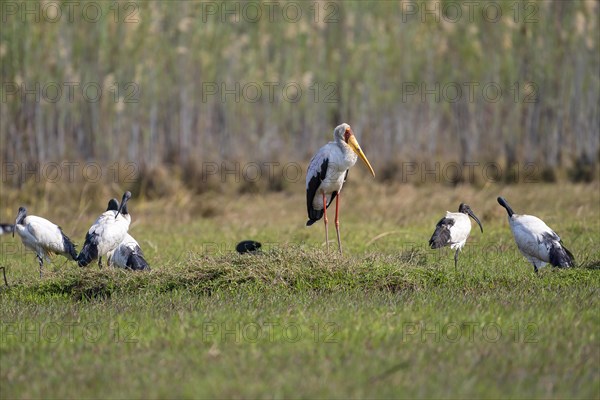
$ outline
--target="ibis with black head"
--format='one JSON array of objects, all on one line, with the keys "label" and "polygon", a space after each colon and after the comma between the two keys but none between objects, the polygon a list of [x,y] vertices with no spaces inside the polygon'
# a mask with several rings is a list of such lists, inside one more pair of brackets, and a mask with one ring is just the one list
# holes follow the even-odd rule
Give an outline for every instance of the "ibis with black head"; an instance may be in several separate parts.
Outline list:
[{"label": "ibis with black head", "polygon": [[428,243],[432,249],[448,246],[455,251],[454,258],[455,270],[457,267],[459,251],[464,247],[471,231],[471,225],[470,216],[479,226],[483,234],[483,228],[480,221],[471,209],[469,205],[462,203],[458,207],[458,212],[451,212],[447,211],[446,216],[439,220],[435,230]]},{"label": "ibis with black head", "polygon": [[533,266],[536,273],[548,263],[556,267],[562,268],[574,266],[575,262],[574,257],[570,251],[564,246],[560,237],[543,221],[537,217],[530,215],[520,215],[515,213],[506,200],[502,197],[498,197],[497,201],[507,211],[509,224],[513,236],[518,248],[523,255]]},{"label": "ibis with black head", "polygon": [[77,259],[79,266],[84,267],[91,263],[93,260],[98,259],[98,264],[101,269],[102,266],[101,261],[103,257],[113,250],[124,240],[129,228],[131,217],[128,211],[127,203],[131,197],[131,193],[128,191],[124,193],[120,206],[116,199],[111,199],[108,204],[107,210],[101,214],[87,232],[84,245]]}]

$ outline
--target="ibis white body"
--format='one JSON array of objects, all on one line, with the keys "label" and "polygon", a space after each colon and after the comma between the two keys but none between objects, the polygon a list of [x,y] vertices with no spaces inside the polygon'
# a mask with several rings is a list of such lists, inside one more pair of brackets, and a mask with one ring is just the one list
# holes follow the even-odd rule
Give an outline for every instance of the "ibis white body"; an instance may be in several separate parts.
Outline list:
[{"label": "ibis white body", "polygon": [[516,214],[508,204],[504,198],[498,197],[498,203],[506,209],[510,228],[518,248],[528,261],[533,264],[535,273],[540,268],[544,267],[548,263],[558,267],[570,267],[574,265],[574,257],[566,247],[562,244],[561,239],[550,227],[539,218],[531,215],[522,215]]},{"label": "ibis white body", "polygon": [[468,205],[461,203],[458,208],[459,212],[446,212],[446,216],[438,221],[436,228],[428,243],[432,249],[435,249],[447,246],[456,251],[454,257],[456,268],[458,261],[458,253],[465,245],[471,230],[471,222],[469,217],[473,218],[481,228],[483,234],[483,229],[479,220]]},{"label": "ibis white body", "polygon": [[124,238],[117,247],[107,253],[109,267],[110,265],[120,268],[139,270],[149,268],[148,264],[143,257],[143,253],[137,241],[130,235],[126,234]]},{"label": "ibis white body", "polygon": [[126,192],[123,197],[122,203],[119,207],[116,199],[111,199],[105,212],[101,214],[87,232],[84,245],[78,257],[78,264],[83,267],[88,265],[93,260],[98,259],[99,266],[101,266],[101,258],[117,247],[125,238],[127,234],[131,220],[131,216],[128,212],[126,204],[128,200],[131,196],[130,192]]},{"label": "ibis white body", "polygon": [[25,207],[20,207],[14,227],[14,231],[19,235],[24,246],[29,249],[35,252],[39,262],[40,272],[40,277],[42,277],[43,260],[49,261],[51,255],[56,254],[62,255],[69,259],[75,260],[78,256],[74,245],[70,239],[64,234],[60,227],[48,220],[37,216],[27,216]]},{"label": "ibis white body", "polygon": [[462,213],[452,212],[447,211],[445,218],[454,221],[452,225],[449,228],[449,238],[447,242],[451,249],[462,249],[465,245],[468,238],[470,234],[471,228],[471,223],[470,219],[467,215]]},{"label": "ibis white body", "polygon": [[17,224],[15,227],[16,232],[20,237],[24,246],[35,252],[40,257],[47,258],[53,254],[60,254],[70,259],[75,259],[71,251],[72,244],[65,243],[65,241],[71,242],[62,231],[60,227],[48,220],[37,216],[27,216],[24,220],[22,224]]},{"label": "ibis white body", "polygon": [[98,254],[99,257],[105,256],[112,250],[116,248],[123,240],[127,234],[131,220],[129,213],[126,215],[119,214],[115,219],[116,211],[111,210],[103,213],[89,229],[87,235],[93,240],[97,242]]},{"label": "ibis white body", "polygon": [[534,265],[536,270],[545,266],[546,264],[551,262],[551,251],[563,248],[560,237],[546,224],[540,219],[534,216],[513,214],[509,219],[510,228],[518,248],[527,260]]}]

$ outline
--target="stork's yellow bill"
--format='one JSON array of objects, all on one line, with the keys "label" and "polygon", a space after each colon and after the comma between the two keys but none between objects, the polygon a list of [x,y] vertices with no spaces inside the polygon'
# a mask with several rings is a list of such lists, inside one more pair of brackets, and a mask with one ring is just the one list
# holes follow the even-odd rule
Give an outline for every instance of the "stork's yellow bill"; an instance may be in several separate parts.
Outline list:
[{"label": "stork's yellow bill", "polygon": [[369,169],[374,178],[375,177],[375,173],[371,165],[366,156],[362,150],[358,142],[353,134],[350,134],[347,142],[348,144],[351,148],[361,159]]}]

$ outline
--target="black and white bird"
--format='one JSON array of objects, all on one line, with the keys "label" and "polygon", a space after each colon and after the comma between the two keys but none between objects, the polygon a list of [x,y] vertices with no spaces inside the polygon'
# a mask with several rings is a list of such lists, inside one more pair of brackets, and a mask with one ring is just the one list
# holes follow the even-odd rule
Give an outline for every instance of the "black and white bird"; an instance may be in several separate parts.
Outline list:
[{"label": "black and white bird", "polygon": [[11,233],[15,232],[14,231],[14,224],[0,223],[0,235]]},{"label": "black and white bird", "polygon": [[77,260],[80,267],[85,267],[94,260],[98,258],[98,264],[101,269],[101,258],[116,248],[126,236],[131,220],[131,218],[128,212],[127,203],[132,194],[128,191],[124,193],[120,206],[116,199],[111,199],[108,204],[107,210],[102,214],[98,218],[88,231],[86,235],[85,242]]},{"label": "black and white bird", "polygon": [[348,124],[344,123],[335,128],[333,141],[320,148],[310,162],[306,177],[306,187],[308,220],[306,225],[310,226],[323,217],[325,228],[325,237],[327,248],[329,250],[328,233],[328,222],[326,208],[330,206],[331,202],[336,199],[335,223],[339,250],[342,253],[339,225],[339,204],[342,187],[347,177],[349,170],[356,162],[359,156],[374,177],[375,173],[364,153],[358,143],[351,128]]},{"label": "black and white bird", "polygon": [[459,252],[465,245],[471,230],[471,222],[469,217],[473,218],[480,227],[482,234],[483,229],[480,221],[468,205],[461,203],[458,208],[458,212],[447,212],[445,217],[440,219],[432,236],[429,241],[429,245],[433,249],[449,246],[452,250],[457,249],[454,256],[455,270],[457,266]]},{"label": "black and white bird", "polygon": [[508,214],[509,225],[518,248],[525,257],[534,267],[534,271],[537,273],[539,269],[549,263],[556,267],[572,267],[576,263],[572,254],[563,244],[560,237],[540,219],[534,216],[528,215],[519,215],[515,213],[504,198],[498,196],[497,200],[500,205],[505,208]]},{"label": "black and white bird", "polygon": [[124,239],[116,248],[108,252],[107,257],[107,262],[109,266],[114,266],[120,268],[135,270],[151,270],[147,262],[144,258],[143,253],[137,241],[130,235],[126,234]]},{"label": "black and white bird", "polygon": [[64,256],[68,259],[77,260],[77,252],[74,244],[64,233],[60,227],[48,220],[37,216],[27,215],[27,211],[25,207],[20,207],[15,222],[14,229],[12,235],[16,231],[25,247],[35,252],[39,263],[39,269],[40,277],[42,279],[44,259],[49,260],[53,254],[60,254]]}]

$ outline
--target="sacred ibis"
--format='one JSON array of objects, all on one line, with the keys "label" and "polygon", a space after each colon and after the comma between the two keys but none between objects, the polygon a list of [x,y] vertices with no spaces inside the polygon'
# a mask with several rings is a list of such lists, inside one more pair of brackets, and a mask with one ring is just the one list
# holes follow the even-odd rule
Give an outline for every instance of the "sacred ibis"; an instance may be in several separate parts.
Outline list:
[{"label": "sacred ibis", "polygon": [[144,257],[138,242],[130,235],[126,233],[125,237],[116,248],[108,252],[107,257],[108,261],[107,262],[109,266],[113,265],[120,268],[135,270],[149,270],[150,268]]},{"label": "sacred ibis", "polygon": [[51,255],[56,254],[60,254],[64,256],[68,259],[77,260],[77,252],[73,243],[64,233],[60,227],[46,219],[37,216],[27,215],[27,211],[25,207],[20,207],[15,222],[14,229],[12,233],[13,237],[16,230],[25,247],[33,250],[36,254],[39,264],[40,279],[42,274],[44,259],[49,260]]},{"label": "sacred ibis", "polygon": [[469,217],[473,218],[480,227],[482,234],[484,230],[479,220],[468,205],[461,203],[456,213],[447,211],[446,216],[440,219],[432,236],[429,241],[429,245],[433,249],[449,246],[452,250],[457,249],[454,256],[455,270],[457,266],[459,252],[465,245],[471,230],[471,222]]},{"label": "sacred ibis", "polygon": [[116,199],[111,199],[108,204],[107,210],[102,214],[98,218],[88,231],[86,235],[85,242],[77,260],[80,267],[84,267],[97,258],[100,269],[102,266],[101,261],[102,257],[115,248],[122,242],[126,235],[131,221],[131,218],[128,212],[127,203],[132,194],[128,191],[124,193],[120,206]]},{"label": "sacred ibis", "polygon": [[497,200],[500,205],[505,208],[508,214],[509,225],[516,243],[520,251],[529,262],[533,264],[535,273],[547,263],[557,267],[570,267],[574,266],[575,261],[571,252],[563,245],[560,237],[540,219],[534,216],[528,215],[519,215],[515,213],[504,198],[498,196]]},{"label": "sacred ibis", "polygon": [[326,210],[334,199],[336,200],[335,224],[339,251],[342,253],[339,225],[339,204],[342,187],[347,177],[349,170],[356,162],[359,156],[374,177],[375,173],[367,158],[358,143],[351,128],[348,124],[344,123],[334,128],[334,140],[320,148],[310,162],[306,178],[306,187],[308,220],[306,225],[310,226],[323,217],[325,228],[325,237],[327,248],[329,250],[328,233],[328,221]]},{"label": "sacred ibis", "polygon": [[5,234],[12,233],[14,230],[14,224],[0,223],[0,235]]}]

